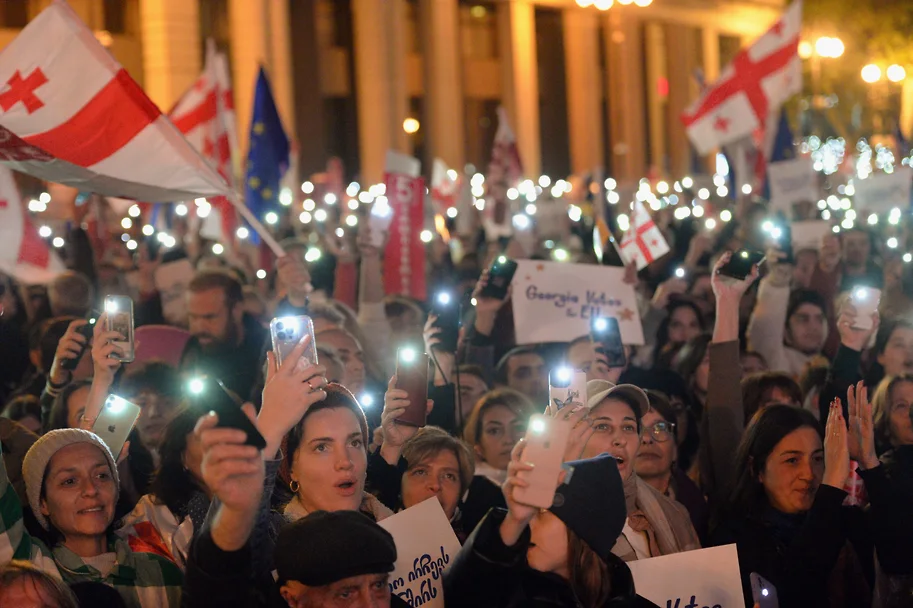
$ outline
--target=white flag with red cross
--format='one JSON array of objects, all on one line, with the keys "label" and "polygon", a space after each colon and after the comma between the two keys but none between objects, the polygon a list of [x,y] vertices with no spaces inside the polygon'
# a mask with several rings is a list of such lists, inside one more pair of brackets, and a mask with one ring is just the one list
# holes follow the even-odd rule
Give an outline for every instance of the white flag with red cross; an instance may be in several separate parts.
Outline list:
[{"label": "white flag with red cross", "polygon": [[0,54],[0,161],[16,169],[43,179],[110,196],[157,202],[192,199],[201,196],[229,194],[229,186],[201,157],[125,71],[100,44],[89,29],[63,0],[56,0],[29,23]]},{"label": "white flag with red cross", "polygon": [[66,269],[61,261],[40,236],[26,210],[11,170],[0,164],[0,271],[28,284],[48,283]]},{"label": "white flag with red cross", "polygon": [[510,202],[507,197],[508,189],[517,187],[522,177],[522,170],[516,138],[510,126],[506,110],[502,107],[498,107],[499,124],[495,135],[491,159],[486,180],[487,193],[483,217],[483,223],[488,240],[495,240],[499,237],[510,236],[513,232]]},{"label": "white flag with red cross", "polygon": [[[192,86],[188,89],[169,113],[170,119],[187,140],[229,185],[234,185],[236,170],[239,162],[237,129],[233,101],[233,96],[226,55],[217,51],[213,39],[208,39],[204,70]],[[212,213],[220,218],[218,225],[222,234],[220,241],[231,242],[231,237],[238,226],[237,213],[228,199],[222,195],[208,199],[212,206]]]},{"label": "white flag with red cross", "polygon": [[770,29],[749,47],[741,50],[723,71],[720,78],[705,91],[702,96],[685,111],[681,117],[690,139],[699,154],[708,154],[715,148],[753,134],[758,129],[763,129],[771,115],[788,99],[802,90],[802,66],[798,51],[802,17],[802,1],[796,0]]},{"label": "white flag with red cross", "polygon": [[457,171],[449,168],[443,160],[435,158],[433,163],[431,183],[431,196],[436,212],[443,214],[450,208],[456,206],[463,181]]},{"label": "white flag with red cross", "polygon": [[635,261],[637,269],[640,270],[670,251],[668,244],[661,232],[641,201],[635,201],[630,217],[630,224],[622,239],[621,246],[621,253],[626,264]]}]

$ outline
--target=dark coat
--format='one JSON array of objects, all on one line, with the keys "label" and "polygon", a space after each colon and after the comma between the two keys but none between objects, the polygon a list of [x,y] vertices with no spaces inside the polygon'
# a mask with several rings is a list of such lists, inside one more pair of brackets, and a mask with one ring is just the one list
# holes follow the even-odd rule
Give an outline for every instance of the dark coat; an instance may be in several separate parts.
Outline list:
[{"label": "dark coat", "polygon": [[[528,567],[525,557],[531,537],[528,528],[514,546],[506,547],[500,537],[499,527],[506,514],[505,510],[495,509],[488,514],[470,536],[444,576],[444,595],[447,608],[536,608],[559,607],[576,608],[580,605],[567,581],[556,575],[538,572]],[[655,608],[654,604],[636,595],[630,569],[619,559],[611,555],[610,569],[612,595],[602,608]]]}]

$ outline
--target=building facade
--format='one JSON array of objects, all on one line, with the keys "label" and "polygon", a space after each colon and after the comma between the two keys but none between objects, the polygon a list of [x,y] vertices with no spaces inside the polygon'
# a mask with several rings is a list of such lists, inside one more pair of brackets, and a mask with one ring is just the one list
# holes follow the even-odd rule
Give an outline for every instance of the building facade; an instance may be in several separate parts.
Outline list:
[{"label": "building facade", "polygon": [[[257,68],[262,63],[268,71],[283,121],[298,143],[300,174],[322,171],[330,155],[343,158],[347,175],[373,184],[382,178],[385,152],[388,148],[418,155],[428,168],[436,156],[452,167],[486,166],[497,124],[496,109],[501,104],[508,110],[526,173],[558,176],[601,170],[622,180],[648,175],[683,175],[697,164],[677,116],[699,93],[698,77],[713,81],[738,49],[765,31],[783,11],[785,0],[654,0],[646,7],[616,1],[611,9],[581,8],[575,0],[67,0],[161,108],[168,110],[201,72],[206,38],[228,51],[234,80],[235,102],[244,149]],[[0,45],[4,45],[51,0],[20,0],[0,3]]]}]

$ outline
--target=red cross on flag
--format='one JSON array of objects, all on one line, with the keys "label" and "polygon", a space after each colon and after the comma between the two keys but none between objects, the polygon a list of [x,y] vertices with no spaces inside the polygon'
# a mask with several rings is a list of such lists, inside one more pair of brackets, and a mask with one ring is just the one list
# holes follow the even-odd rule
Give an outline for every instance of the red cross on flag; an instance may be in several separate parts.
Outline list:
[{"label": "red cross on flag", "polygon": [[633,205],[629,228],[624,234],[621,244],[621,254],[626,264],[634,260],[639,271],[671,250],[661,232],[641,201],[636,201]]},{"label": "red cross on flag", "polygon": [[688,135],[700,155],[710,153],[713,149],[750,135],[766,125],[770,115],[777,112],[782,104],[793,95],[800,92],[802,83],[802,66],[798,51],[802,11],[802,0],[796,0],[773,26],[747,49],[742,49],[723,71],[720,78],[694,103],[681,115]]},{"label": "red cross on flag", "polygon": [[[238,152],[238,141],[232,91],[226,55],[216,50],[214,41],[207,40],[207,52],[204,70],[196,81],[184,94],[168,115],[187,140],[229,185],[234,185],[239,161]],[[226,197],[220,196],[208,199],[212,206],[212,217],[217,215],[220,219],[215,222],[224,238],[217,239],[223,242],[231,242],[231,237],[238,225],[236,212]]]},{"label": "red cross on flag", "polygon": [[51,251],[46,241],[41,238],[26,212],[12,172],[9,168],[0,165],[0,271],[28,284],[48,283],[58,274],[66,270],[59,258]]},{"label": "red cross on flag", "polygon": [[486,180],[487,194],[483,218],[487,240],[495,240],[499,237],[512,235],[513,230],[510,209],[510,202],[507,197],[507,191],[518,186],[522,176],[522,169],[515,135],[510,126],[506,110],[502,107],[498,107],[499,124],[495,135],[491,159]]},{"label": "red cross on flag", "polygon": [[63,0],[56,0],[42,12],[0,53],[0,162],[44,180],[70,185],[85,191],[145,201],[171,201],[229,193],[229,186],[196,152],[125,71],[97,41],[92,32]]},{"label": "red cross on flag", "polygon": [[458,172],[450,168],[440,159],[435,159],[433,163],[431,186],[431,197],[435,207],[435,212],[443,214],[450,208],[456,206],[458,196],[460,192],[462,181]]}]

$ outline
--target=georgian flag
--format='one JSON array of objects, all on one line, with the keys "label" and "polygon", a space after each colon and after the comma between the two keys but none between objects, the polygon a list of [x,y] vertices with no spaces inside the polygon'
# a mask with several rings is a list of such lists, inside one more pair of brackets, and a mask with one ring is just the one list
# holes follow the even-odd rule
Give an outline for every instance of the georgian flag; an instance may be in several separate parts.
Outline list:
[{"label": "georgian flag", "polygon": [[57,182],[104,195],[156,202],[193,199],[201,196],[227,194],[230,190],[224,179],[205,162],[127,73],[98,42],[91,31],[63,0],[56,0],[42,12],[0,53],[0,162],[44,180]]},{"label": "georgian flag", "polygon": [[638,271],[669,252],[670,248],[661,232],[641,201],[634,201],[629,228],[624,234],[621,244],[621,254],[626,264],[634,260]]},{"label": "georgian flag", "polygon": [[445,213],[448,208],[456,206],[461,187],[462,181],[459,175],[455,170],[449,169],[444,161],[436,158],[433,163],[431,185],[431,196],[436,212],[441,214]]},{"label": "georgian flag", "polygon": [[483,223],[488,240],[495,240],[499,237],[511,235],[513,231],[510,201],[507,197],[507,191],[518,186],[522,176],[522,169],[515,135],[510,126],[506,110],[502,107],[498,107],[499,124],[495,135],[491,159],[486,180],[487,194],[483,217]]},{"label": "georgian flag", "polygon": [[757,130],[764,128],[770,116],[788,99],[802,90],[802,66],[798,51],[802,18],[802,1],[796,0],[770,29],[749,47],[740,51],[733,60],[723,71],[720,78],[704,92],[702,96],[685,111],[681,117],[689,137],[699,154],[708,154],[715,148],[751,135]]},{"label": "georgian flag", "polygon": [[7,274],[26,284],[48,283],[66,269],[54,252],[50,250],[46,241],[40,237],[37,230],[26,211],[11,170],[0,164],[0,272]]}]

